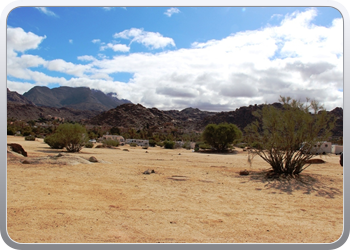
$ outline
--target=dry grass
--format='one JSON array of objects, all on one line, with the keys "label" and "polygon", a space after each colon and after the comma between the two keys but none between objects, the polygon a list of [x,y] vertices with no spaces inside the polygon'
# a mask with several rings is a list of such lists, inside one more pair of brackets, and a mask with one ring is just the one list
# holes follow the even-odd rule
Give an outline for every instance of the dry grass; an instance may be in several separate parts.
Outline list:
[{"label": "dry grass", "polygon": [[[20,143],[28,153],[28,158],[8,153],[7,178],[7,227],[9,236],[15,241],[22,243],[35,242],[98,243],[103,242],[154,243],[158,242],[187,243],[273,243],[277,242],[292,243],[330,243],[336,241],[341,236],[343,228],[343,169],[339,164],[339,156],[321,156],[325,163],[313,165],[302,173],[300,179],[267,179],[264,173],[270,167],[256,156],[251,167],[247,161],[247,153],[240,149],[236,154],[213,154],[197,153],[183,149],[170,150],[158,148],[148,148],[147,152],[140,147],[121,146],[120,150],[105,148],[85,148],[79,153],[68,154],[59,150],[53,150],[41,141],[26,141],[20,137],[8,136],[8,143]],[[93,164],[87,160],[94,155],[99,162]],[[239,175],[239,171],[249,170],[249,175]],[[156,172],[148,175],[142,173],[146,170],[153,170]],[[21,164],[25,158],[31,164]],[[60,152],[65,156],[57,157]]]}]

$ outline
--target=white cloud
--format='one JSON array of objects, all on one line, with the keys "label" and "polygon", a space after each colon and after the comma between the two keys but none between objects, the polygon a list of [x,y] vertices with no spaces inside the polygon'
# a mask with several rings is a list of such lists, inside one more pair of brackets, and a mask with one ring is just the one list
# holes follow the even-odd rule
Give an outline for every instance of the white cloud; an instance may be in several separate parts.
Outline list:
[{"label": "white cloud", "polygon": [[69,43],[72,44],[73,44],[73,40],[71,39],[69,39]]},{"label": "white cloud", "polygon": [[114,34],[113,38],[132,39],[130,43],[135,42],[140,43],[151,49],[155,49],[164,48],[168,46],[175,46],[175,43],[172,38],[167,37],[163,37],[160,33],[156,32],[147,32],[142,29],[133,28],[128,30],[127,30]]},{"label": "white cloud", "polygon": [[46,7],[34,7],[37,9],[41,12],[49,16],[57,17],[59,16],[52,11],[48,10],[48,8]]},{"label": "white cloud", "polygon": [[[323,103],[328,110],[343,105],[343,93],[338,90],[343,88],[343,24],[341,19],[335,19],[330,27],[317,26],[311,23],[317,14],[314,8],[304,12],[287,15],[279,25],[266,27],[256,30],[238,32],[220,40],[211,40],[201,43],[193,43],[191,48],[174,50],[157,53],[130,53],[109,58],[104,55],[93,56],[84,55],[77,58],[82,61],[87,61],[86,65],[75,64],[59,59],[48,61],[33,55],[17,55],[15,51],[25,51],[29,49],[36,49],[44,38],[36,35],[13,29],[8,56],[8,74],[26,81],[31,80],[41,84],[57,83],[67,86],[86,86],[108,92],[117,92],[118,96],[149,107],[156,107],[160,109],[182,109],[190,106],[212,111],[232,110],[245,105],[277,102],[280,94],[303,100],[307,96]],[[143,44],[152,48],[161,48],[172,44],[169,40],[160,42],[164,37],[158,33],[148,32],[135,28],[115,34],[115,38],[126,39]],[[49,70],[62,72],[73,75],[71,79],[52,77],[31,70],[41,65]],[[112,79],[119,72],[131,73],[131,79],[125,83]],[[14,85],[18,92],[20,83],[8,82],[9,88]],[[106,44],[110,49],[119,44]],[[25,37],[29,39],[19,39]]]},{"label": "white cloud", "polygon": [[102,41],[99,39],[94,39],[93,38],[92,43],[100,43]]},{"label": "white cloud", "polygon": [[163,13],[169,17],[171,17],[173,14],[180,13],[180,10],[177,8],[172,7],[172,8],[165,10],[167,11]]},{"label": "white cloud", "polygon": [[52,70],[50,71],[55,71],[64,73],[76,76],[79,76],[82,77],[86,75],[84,73],[90,69],[90,66],[88,65],[72,64],[74,63],[67,62],[61,59],[57,59],[47,62],[47,69]]},{"label": "white cloud", "polygon": [[86,55],[82,56],[78,56],[77,59],[83,61],[93,61],[96,59],[92,56]]},{"label": "white cloud", "polygon": [[123,44],[115,44],[109,43],[105,45],[100,47],[101,52],[102,51],[109,48],[113,50],[114,51],[127,52],[131,49],[129,47]]},{"label": "white cloud", "polygon": [[31,32],[26,32],[21,28],[13,28],[9,27],[8,29],[7,27],[7,47],[8,51],[14,51],[23,52],[27,50],[33,49],[37,49],[39,45],[46,37],[47,36],[38,36]]}]

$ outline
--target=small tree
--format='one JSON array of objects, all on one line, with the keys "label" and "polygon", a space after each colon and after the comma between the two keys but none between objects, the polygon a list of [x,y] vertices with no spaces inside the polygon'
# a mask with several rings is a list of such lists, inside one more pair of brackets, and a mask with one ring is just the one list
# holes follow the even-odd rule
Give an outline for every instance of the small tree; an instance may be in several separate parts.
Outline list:
[{"label": "small tree", "polygon": [[[248,161],[251,162],[252,158],[256,155],[260,156],[263,160],[270,164],[274,173],[278,175],[292,176],[293,177],[299,174],[310,165],[305,163],[316,153],[312,151],[313,146],[328,139],[331,134],[331,130],[334,126],[335,120],[314,100],[309,103],[309,99],[304,103],[281,96],[279,100],[283,105],[281,109],[265,105],[262,110],[259,110],[253,113],[260,121],[257,120],[245,128],[245,140],[250,144],[254,143],[260,146],[251,149],[248,155]],[[314,114],[309,113],[310,110],[314,110]],[[299,150],[302,145],[304,150]]]},{"label": "small tree", "polygon": [[224,123],[222,123],[218,125],[215,124],[211,124],[207,125],[202,135],[204,141],[211,146],[217,150],[222,152],[228,149],[229,144],[231,144],[236,140],[240,139],[242,137],[242,133],[241,131],[236,125],[232,124]]},{"label": "small tree", "polygon": [[69,123],[65,123],[58,126],[54,134],[52,135],[47,139],[44,141],[47,143],[52,147],[50,144],[55,145],[60,145],[57,147],[64,147],[70,152],[79,152],[83,147],[88,140],[88,136],[84,127],[77,123],[73,124]]}]

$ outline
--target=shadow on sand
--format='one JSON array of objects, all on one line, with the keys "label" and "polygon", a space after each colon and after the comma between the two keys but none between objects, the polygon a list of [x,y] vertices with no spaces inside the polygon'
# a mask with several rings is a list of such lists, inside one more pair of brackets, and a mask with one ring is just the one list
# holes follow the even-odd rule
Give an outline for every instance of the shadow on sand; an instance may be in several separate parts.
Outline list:
[{"label": "shadow on sand", "polygon": [[37,147],[40,148],[34,151],[45,153],[54,154],[56,154],[63,153],[75,155],[82,154],[91,154],[88,152],[81,152],[83,151],[75,152],[68,152],[67,150],[63,149],[51,149],[47,147]]},{"label": "shadow on sand", "polygon": [[318,196],[329,198],[335,198],[336,195],[342,195],[342,190],[328,186],[327,187],[327,182],[329,183],[333,181],[331,177],[323,177],[321,181],[317,175],[310,176],[309,174],[302,174],[295,178],[286,178],[282,177],[276,178],[267,178],[267,171],[261,171],[259,172],[250,172],[249,179],[251,181],[259,182],[263,183],[266,189],[277,189],[288,194],[291,194],[295,191],[301,191],[305,194],[309,194],[313,193]]}]

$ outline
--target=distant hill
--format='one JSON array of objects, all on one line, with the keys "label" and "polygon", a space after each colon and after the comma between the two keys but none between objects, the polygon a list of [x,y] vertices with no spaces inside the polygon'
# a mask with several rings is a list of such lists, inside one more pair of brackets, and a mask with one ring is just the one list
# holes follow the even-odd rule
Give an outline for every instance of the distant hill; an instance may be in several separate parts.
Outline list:
[{"label": "distant hill", "polygon": [[104,111],[114,108],[122,104],[131,102],[127,100],[121,100],[117,98],[115,93],[104,94],[102,91],[91,89],[87,87],[69,87],[63,86],[56,88],[51,89],[47,87],[43,86],[35,86],[27,92],[23,94],[24,97],[33,103],[38,106],[54,107],[57,108],[66,107],[81,110]]}]

